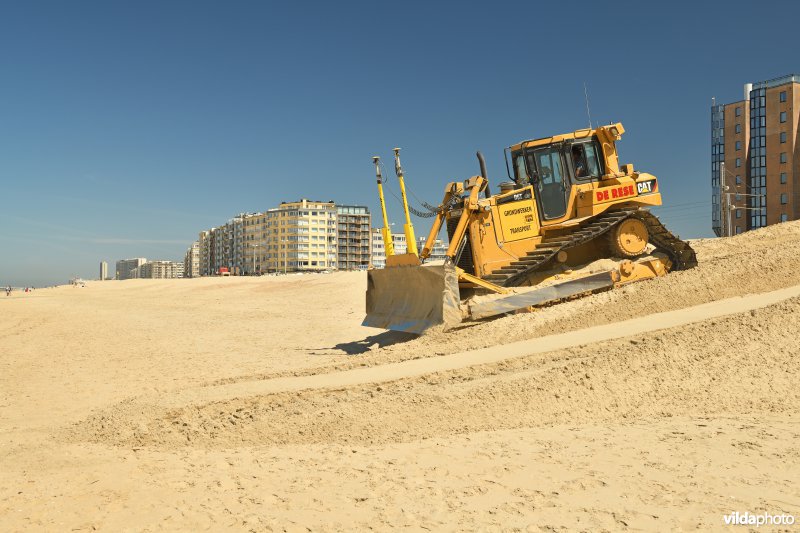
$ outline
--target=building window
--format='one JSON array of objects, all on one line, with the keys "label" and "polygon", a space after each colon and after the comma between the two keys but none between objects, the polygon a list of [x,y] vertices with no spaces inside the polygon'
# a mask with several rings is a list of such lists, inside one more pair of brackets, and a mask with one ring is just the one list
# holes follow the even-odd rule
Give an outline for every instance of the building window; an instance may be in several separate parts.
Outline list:
[{"label": "building window", "polygon": [[741,166],[741,160],[740,158],[736,158],[735,163],[735,167],[737,167],[737,168]]},{"label": "building window", "polygon": [[786,132],[781,132],[780,135],[780,143],[786,143]]},{"label": "building window", "polygon": [[787,115],[785,111],[781,111],[783,112],[780,112],[780,121],[781,123],[785,123],[787,119]]},{"label": "building window", "polygon": [[783,173],[780,173],[780,183],[782,184],[786,184],[787,182],[787,175],[785,172],[781,172]]},{"label": "building window", "polygon": [[787,154],[786,152],[782,152],[780,155],[780,163],[786,163],[787,161]]},{"label": "building window", "polygon": [[787,203],[787,194],[785,193],[781,193],[780,197],[780,201],[782,205],[786,205]]},{"label": "building window", "polygon": [[741,185],[742,181],[741,182],[741,177],[738,175],[736,175],[735,178],[736,185]]},{"label": "building window", "polygon": [[786,91],[781,91],[780,94],[780,102],[786,102],[787,95]]},{"label": "building window", "polygon": [[735,149],[737,150],[741,150],[741,141],[736,141],[735,144]]},{"label": "building window", "polygon": [[737,209],[735,210],[736,214],[735,217],[736,219],[740,219],[742,215],[742,211],[741,209]]},{"label": "building window", "polygon": [[741,107],[736,107],[735,110],[735,115],[736,117],[741,116]]},{"label": "building window", "polygon": [[782,213],[780,217],[780,221],[783,222],[784,222],[788,221],[788,217],[787,214],[783,213]]},{"label": "building window", "polygon": [[735,133],[741,133],[741,124],[736,124],[735,127]]}]

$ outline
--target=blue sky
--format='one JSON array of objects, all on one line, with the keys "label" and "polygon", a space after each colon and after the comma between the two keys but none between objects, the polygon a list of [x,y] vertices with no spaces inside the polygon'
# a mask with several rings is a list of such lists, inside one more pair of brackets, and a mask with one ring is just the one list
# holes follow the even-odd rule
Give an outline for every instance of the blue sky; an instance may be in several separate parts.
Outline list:
[{"label": "blue sky", "polygon": [[[238,212],[263,210],[302,197],[378,207],[371,156],[383,156],[395,191],[390,148],[401,146],[408,187],[421,199],[438,204],[446,182],[478,173],[474,152],[482,149],[495,184],[505,176],[502,149],[520,140],[573,130],[587,125],[582,83],[587,83],[594,122],[622,121],[627,132],[619,146],[622,161],[659,176],[666,207],[660,215],[682,237],[710,236],[710,156],[709,107],[713,95],[722,103],[742,99],[742,84],[800,71],[792,39],[800,7],[790,2],[592,3],[346,2],[41,2],[4,2],[0,14],[0,284],[37,285],[66,282],[71,276],[96,277],[99,261],[133,257],[178,260],[200,230],[220,224]],[[401,211],[390,196],[390,216],[401,226]],[[428,231],[428,219],[415,221],[419,233]]]}]

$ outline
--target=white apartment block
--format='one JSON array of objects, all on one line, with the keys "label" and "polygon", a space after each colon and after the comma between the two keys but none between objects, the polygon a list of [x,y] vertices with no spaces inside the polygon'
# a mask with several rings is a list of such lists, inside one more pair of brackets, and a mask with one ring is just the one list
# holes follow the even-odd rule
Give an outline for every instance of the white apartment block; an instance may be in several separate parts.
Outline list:
[{"label": "white apartment block", "polygon": [[209,230],[207,261],[207,273],[202,275],[218,274],[222,268],[226,268],[231,274],[238,275],[243,273],[244,269],[245,250],[244,231],[244,219],[253,214],[247,213],[242,213],[230,219],[225,225]]},{"label": "white apartment block", "polygon": [[213,265],[214,261],[214,251],[213,240],[215,227],[210,230],[199,232],[198,244],[199,252],[199,276],[208,276],[214,274],[214,269]]},{"label": "white apartment block", "polygon": [[385,268],[386,258],[386,252],[382,234],[380,229],[376,228],[373,228],[371,234],[372,259],[371,260],[372,267],[379,269]]},{"label": "white apartment block", "polygon": [[183,278],[184,266],[183,262],[178,262],[157,260],[155,261],[148,261],[139,267],[139,277],[147,279],[166,279]]},{"label": "white apartment block", "polygon": [[195,241],[187,250],[184,259],[184,277],[191,278],[200,276],[200,245],[199,241]]},{"label": "white apartment block", "polygon": [[402,254],[406,254],[408,252],[407,247],[406,237],[404,233],[393,233],[392,236],[394,250],[394,254],[398,255]]},{"label": "white apartment block", "polygon": [[118,260],[116,263],[116,272],[115,277],[117,280],[134,279],[139,277],[139,268],[148,261],[146,258],[134,258],[132,259],[128,259]]},{"label": "white apartment block", "polygon": [[[444,260],[447,250],[448,246],[444,244],[441,239],[436,239],[435,241],[429,257],[426,261],[433,261]],[[418,251],[421,252],[426,244],[427,237],[420,237],[418,240]]]},{"label": "white apartment block", "polygon": [[[372,249],[372,266],[378,269],[385,268],[386,262],[385,246],[380,228],[373,228],[371,233]],[[444,260],[447,251],[447,247],[441,239],[436,239],[430,256],[426,261],[431,261]],[[403,254],[407,253],[407,245],[405,233],[393,233],[392,236],[395,254]],[[419,237],[417,249],[421,252],[424,247],[427,237]]]},{"label": "white apartment block", "polygon": [[[373,227],[371,236],[372,246],[372,264],[373,268],[385,268],[386,262],[386,252],[381,229]],[[407,247],[405,233],[393,233],[392,236],[394,251],[395,255],[407,253]]]}]

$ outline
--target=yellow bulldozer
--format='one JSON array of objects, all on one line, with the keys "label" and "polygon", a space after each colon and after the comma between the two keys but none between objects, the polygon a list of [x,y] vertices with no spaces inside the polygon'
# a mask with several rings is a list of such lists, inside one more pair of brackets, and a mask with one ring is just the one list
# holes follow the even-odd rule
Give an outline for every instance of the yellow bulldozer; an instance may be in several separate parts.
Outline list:
[{"label": "yellow bulldozer", "polygon": [[[505,152],[509,181],[500,184],[498,193],[491,194],[484,159],[478,151],[481,174],[446,186],[443,200],[435,210],[434,222],[422,250],[417,254],[399,158],[395,149],[395,168],[399,178],[406,219],[405,229],[408,253],[395,255],[384,204],[379,161],[375,159],[384,225],[383,234],[387,253],[386,268],[368,270],[367,313],[363,325],[419,334],[435,326],[453,327],[466,319],[478,319],[527,310],[695,266],[698,262],[691,246],[670,233],[648,209],[663,203],[657,178],[618,162],[616,143],[625,131],[620,123],[513,144]],[[442,226],[446,227],[449,244],[443,261],[428,261]]]}]

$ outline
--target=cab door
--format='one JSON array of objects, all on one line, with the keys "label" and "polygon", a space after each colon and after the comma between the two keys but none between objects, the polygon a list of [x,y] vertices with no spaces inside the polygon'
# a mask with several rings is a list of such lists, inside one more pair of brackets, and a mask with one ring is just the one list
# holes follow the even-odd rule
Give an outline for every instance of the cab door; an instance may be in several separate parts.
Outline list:
[{"label": "cab door", "polygon": [[535,149],[527,153],[528,161],[528,167],[534,182],[540,207],[540,212],[543,220],[549,220],[561,218],[566,215],[569,193],[569,186],[566,174],[566,170],[560,145],[552,145],[542,148]]}]

